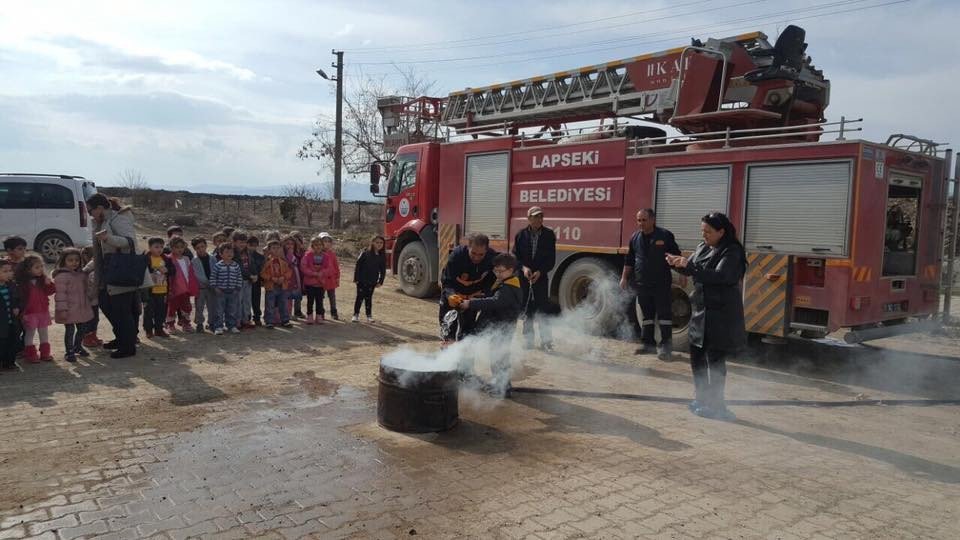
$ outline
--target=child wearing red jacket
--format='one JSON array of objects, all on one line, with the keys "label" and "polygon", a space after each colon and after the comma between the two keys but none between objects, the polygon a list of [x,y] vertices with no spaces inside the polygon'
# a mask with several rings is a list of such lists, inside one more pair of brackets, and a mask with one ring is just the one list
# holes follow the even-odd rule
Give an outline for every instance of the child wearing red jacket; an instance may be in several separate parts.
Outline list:
[{"label": "child wearing red jacket", "polygon": [[[336,304],[335,289],[339,287],[340,273],[339,265],[333,249],[333,239],[327,232],[323,232],[311,240],[311,249],[305,253],[301,261],[301,269],[307,294],[307,324],[314,322],[318,323],[325,320],[325,311],[323,305],[324,294],[329,298],[331,315],[334,320],[339,320]],[[316,317],[311,321],[314,305],[316,306]]]},{"label": "child wearing red jacket", "polygon": [[[16,274],[16,281],[20,289],[22,323],[24,330],[24,341],[26,346],[23,358],[32,363],[37,363],[41,361],[52,361],[51,348],[48,335],[48,328],[52,323],[49,311],[50,304],[49,297],[55,293],[55,284],[45,272],[43,260],[38,255],[27,255],[18,267]],[[39,355],[37,346],[33,344],[34,336],[39,336]]]},{"label": "child wearing red jacket", "polygon": [[166,320],[167,333],[174,332],[179,312],[184,318],[180,320],[181,327],[184,332],[193,332],[194,330],[190,322],[190,314],[192,313],[191,298],[196,297],[199,292],[199,283],[191,260],[186,254],[186,241],[180,237],[173,237],[169,243],[171,252],[168,257],[175,269],[174,273],[168,277],[168,286]]}]

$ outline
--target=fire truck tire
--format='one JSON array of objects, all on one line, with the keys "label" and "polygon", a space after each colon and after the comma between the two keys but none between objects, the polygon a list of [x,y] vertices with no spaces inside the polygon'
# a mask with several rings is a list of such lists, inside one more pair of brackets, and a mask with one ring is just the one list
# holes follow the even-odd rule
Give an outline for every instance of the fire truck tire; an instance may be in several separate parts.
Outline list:
[{"label": "fire truck tire", "polygon": [[[602,334],[613,334],[625,321],[622,304],[617,301],[622,293],[617,285],[618,279],[614,265],[602,259],[589,257],[574,261],[563,273],[560,279],[558,290],[558,300],[563,311],[578,309],[583,315],[585,328],[590,332]],[[591,285],[599,281],[603,283],[599,291]]]},{"label": "fire truck tire", "polygon": [[424,245],[420,240],[408,243],[402,250],[397,266],[399,279],[403,293],[416,298],[426,298],[435,292],[436,285],[431,279],[432,272],[430,260]]}]

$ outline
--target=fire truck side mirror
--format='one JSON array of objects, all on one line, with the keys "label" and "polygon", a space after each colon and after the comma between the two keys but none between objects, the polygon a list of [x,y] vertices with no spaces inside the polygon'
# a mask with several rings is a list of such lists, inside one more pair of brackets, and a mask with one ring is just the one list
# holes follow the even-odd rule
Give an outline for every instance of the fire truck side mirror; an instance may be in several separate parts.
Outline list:
[{"label": "fire truck side mirror", "polygon": [[381,167],[380,163],[375,162],[370,165],[370,190],[371,194],[376,195],[379,193],[379,186],[382,174],[381,171]]}]

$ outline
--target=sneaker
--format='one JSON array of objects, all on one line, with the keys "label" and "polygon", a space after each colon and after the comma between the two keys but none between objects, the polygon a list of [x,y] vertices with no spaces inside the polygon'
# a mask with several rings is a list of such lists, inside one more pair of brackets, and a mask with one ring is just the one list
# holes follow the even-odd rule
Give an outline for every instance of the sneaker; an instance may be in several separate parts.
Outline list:
[{"label": "sneaker", "polygon": [[182,331],[186,333],[190,333],[194,332],[194,327],[190,324],[186,324],[182,326]]},{"label": "sneaker", "polygon": [[325,314],[319,314],[315,320],[318,322],[321,322],[326,321]]},{"label": "sneaker", "polygon": [[90,356],[90,354],[87,350],[82,347],[80,347],[76,352],[77,355],[85,358]]},{"label": "sneaker", "polygon": [[273,324],[269,323],[268,322],[265,326],[265,328],[269,330],[273,330],[275,328]]},{"label": "sneaker", "polygon": [[333,320],[339,321],[339,318],[337,313],[335,312],[333,312],[331,316]]},{"label": "sneaker", "polygon": [[352,322],[356,323],[359,322],[359,315],[356,314],[352,316],[351,321]]},{"label": "sneaker", "polygon": [[669,362],[672,360],[672,348],[668,345],[664,346],[659,346],[657,349],[657,357],[660,361]]},{"label": "sneaker", "polygon": [[254,323],[255,326],[259,327],[263,326],[263,323],[259,320],[255,320]]},{"label": "sneaker", "polygon": [[145,332],[146,338],[151,339],[154,337],[154,332],[152,331],[147,331]]},{"label": "sneaker", "polygon": [[234,327],[230,329],[230,333],[235,334],[239,334],[240,332],[240,330],[239,329]]},{"label": "sneaker", "polygon": [[305,324],[307,325],[311,325],[315,324],[315,319],[313,315],[309,314],[308,314],[305,319]]},{"label": "sneaker", "polygon": [[120,359],[135,356],[136,351],[132,351],[128,352],[124,351],[116,350],[110,354],[110,357],[116,359]]},{"label": "sneaker", "polygon": [[65,361],[71,363],[75,363],[77,360],[76,355],[71,353],[72,354],[66,354],[65,357]]},{"label": "sneaker", "polygon": [[284,322],[280,325],[284,328],[293,328],[293,324],[291,322],[287,321],[288,322]]},{"label": "sneaker", "polygon": [[375,319],[372,317],[367,316],[366,320],[368,324],[372,324],[375,323]]},{"label": "sneaker", "polygon": [[[169,334],[177,333],[176,332],[177,330],[175,325],[171,324],[167,324],[162,331],[164,331]],[[160,330],[155,333],[159,334]]]},{"label": "sneaker", "polygon": [[214,332],[215,335],[219,336],[224,334],[224,332],[223,328],[217,328]]},{"label": "sneaker", "polygon": [[162,338],[167,338],[171,337],[169,333],[162,329],[157,331],[153,334],[157,337]]},{"label": "sneaker", "polygon": [[111,341],[103,343],[102,347],[106,350],[114,350],[118,349],[119,345],[117,341],[118,340],[111,340]]},{"label": "sneaker", "polygon": [[247,330],[252,329],[256,327],[256,325],[251,322],[248,321],[243,323],[242,322],[241,329],[245,329]]},{"label": "sneaker", "polygon": [[205,331],[203,327],[201,326],[197,326],[194,333],[201,334],[205,333]]}]

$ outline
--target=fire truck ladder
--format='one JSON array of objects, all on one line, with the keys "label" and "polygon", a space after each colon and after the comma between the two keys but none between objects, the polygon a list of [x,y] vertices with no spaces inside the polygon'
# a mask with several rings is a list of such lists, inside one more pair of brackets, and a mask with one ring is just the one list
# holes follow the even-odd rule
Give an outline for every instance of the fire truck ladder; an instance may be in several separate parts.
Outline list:
[{"label": "fire truck ladder", "polygon": [[717,40],[710,39],[705,47],[682,47],[528,79],[479,88],[470,88],[449,94],[440,123],[457,129],[508,124],[515,126],[546,125],[608,117],[653,113],[661,114],[674,108],[678,92],[678,78],[652,89],[639,90],[631,79],[629,65],[662,57],[675,58],[689,48],[709,52],[722,57],[725,69],[727,60],[724,42],[738,42],[749,48],[769,46],[763,33],[755,32]]}]

